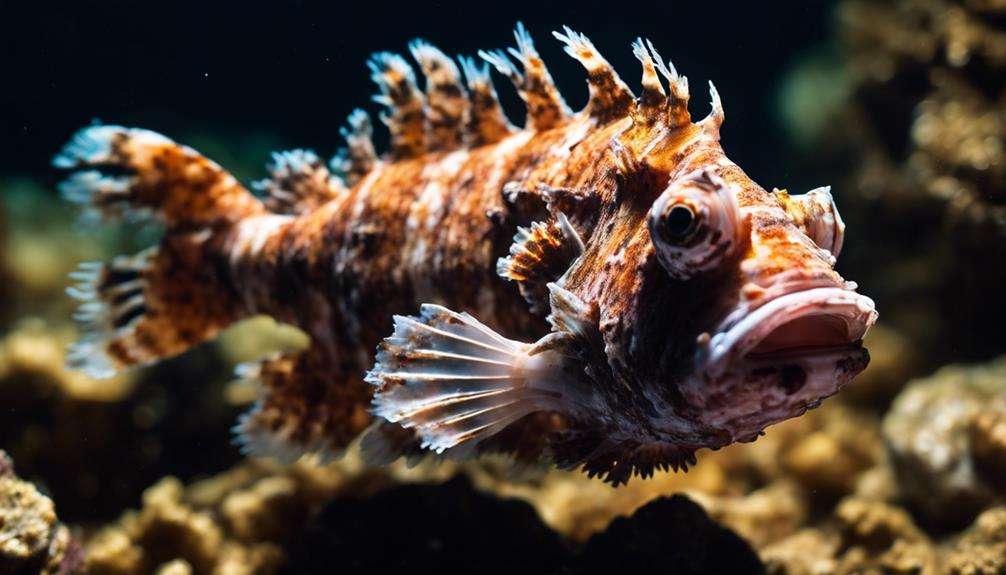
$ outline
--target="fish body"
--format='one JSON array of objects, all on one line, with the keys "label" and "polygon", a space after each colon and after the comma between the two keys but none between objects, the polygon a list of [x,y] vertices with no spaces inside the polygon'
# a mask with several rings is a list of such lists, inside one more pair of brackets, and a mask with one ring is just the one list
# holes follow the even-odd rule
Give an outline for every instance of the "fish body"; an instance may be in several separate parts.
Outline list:
[{"label": "fish body", "polygon": [[[872,303],[833,270],[845,229],[826,188],[800,196],[762,189],[724,155],[718,139],[724,110],[712,85],[713,112],[695,124],[688,113],[689,84],[645,41],[632,45],[643,68],[641,95],[635,95],[585,37],[568,29],[555,35],[587,70],[591,97],[584,111],[570,113],[524,28],[518,25],[516,49],[480,55],[515,84],[529,111],[524,129],[512,127],[499,107],[487,68],[462,57],[461,70],[437,49],[419,40],[409,47],[427,82],[420,92],[413,70],[401,57],[381,52],[369,62],[392,141],[388,154],[376,155],[367,114],[356,110],[343,131],[348,146],[328,166],[309,150],[275,154],[257,199],[215,163],[153,132],[110,126],[86,127],[55,159],[58,167],[77,170],[63,185],[63,194],[102,216],[145,213],[164,221],[166,233],[157,249],[102,264],[85,264],[75,275],[85,334],[71,352],[70,363],[98,377],[177,354],[244,317],[263,313],[300,327],[312,338],[308,350],[240,368],[241,375],[261,381],[264,396],[236,427],[249,453],[292,459],[306,452],[337,453],[362,432],[364,453],[375,462],[433,451],[458,458],[501,450],[525,459],[549,458],[564,467],[579,467],[617,483],[658,468],[688,468],[696,450],[756,439],[765,427],[814,407],[865,368],[869,358],[860,341],[877,316]],[[105,175],[100,166],[122,167],[127,175]]]}]

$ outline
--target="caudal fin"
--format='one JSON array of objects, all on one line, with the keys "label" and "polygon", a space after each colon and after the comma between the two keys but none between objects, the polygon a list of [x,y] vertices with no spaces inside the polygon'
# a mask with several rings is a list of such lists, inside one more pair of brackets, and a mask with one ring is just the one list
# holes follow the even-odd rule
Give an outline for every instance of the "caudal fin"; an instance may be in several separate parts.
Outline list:
[{"label": "caudal fin", "polygon": [[111,125],[97,125],[80,130],[53,160],[55,168],[78,170],[59,186],[63,196],[71,201],[81,204],[104,217],[128,215],[152,215],[171,227],[194,229],[233,223],[248,216],[266,212],[264,206],[231,175],[214,162],[191,149],[152,131]]},{"label": "caudal fin", "polygon": [[228,276],[223,238],[232,225],[242,219],[265,213],[265,207],[227,172],[195,151],[151,131],[113,126],[92,126],[79,131],[53,161],[56,167],[75,171],[59,186],[64,198],[84,206],[91,220],[152,217],[161,221],[167,230],[159,246],[132,256],[120,256],[106,263],[85,262],[71,277],[78,283],[67,290],[70,295],[83,301],[76,316],[82,331],[81,339],[71,347],[68,363],[96,377],[106,377],[125,369],[175,355],[210,337],[243,315],[241,300]]}]

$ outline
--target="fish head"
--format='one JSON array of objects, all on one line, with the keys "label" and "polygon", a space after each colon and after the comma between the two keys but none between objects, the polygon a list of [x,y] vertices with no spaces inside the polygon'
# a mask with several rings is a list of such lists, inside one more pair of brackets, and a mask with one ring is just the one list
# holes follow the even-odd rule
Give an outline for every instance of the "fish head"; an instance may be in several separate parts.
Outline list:
[{"label": "fish head", "polygon": [[[869,356],[861,341],[878,316],[872,299],[856,292],[856,285],[845,280],[833,269],[844,238],[844,225],[828,189],[822,188],[797,197],[778,191],[770,193],[758,186],[733,164],[707,167],[674,178],[652,203],[646,219],[653,255],[676,297],[662,305],[678,309],[672,317],[690,316],[678,324],[686,327],[683,337],[694,344],[664,346],[663,364],[679,377],[661,380],[659,372],[648,373],[656,387],[673,386],[673,399],[662,413],[675,430],[685,420],[717,443],[754,440],[768,425],[802,414],[847,384],[868,365]],[[698,303],[701,309],[689,309],[689,301]],[[644,303],[640,309],[656,312]],[[652,329],[643,333],[658,337]]]},{"label": "fish head", "polygon": [[689,446],[685,451],[703,447],[718,448],[734,442],[755,440],[767,426],[800,415],[840,389],[868,366],[869,356],[861,341],[878,316],[873,302],[833,269],[844,239],[844,225],[828,189],[823,188],[797,196],[761,188],[714,146],[690,167],[677,156],[661,171],[656,153],[648,159],[647,173],[616,207],[611,225],[598,224],[599,235],[582,260],[583,266],[569,276],[574,281],[595,286],[604,359],[613,377],[612,410],[638,438],[641,445]]}]

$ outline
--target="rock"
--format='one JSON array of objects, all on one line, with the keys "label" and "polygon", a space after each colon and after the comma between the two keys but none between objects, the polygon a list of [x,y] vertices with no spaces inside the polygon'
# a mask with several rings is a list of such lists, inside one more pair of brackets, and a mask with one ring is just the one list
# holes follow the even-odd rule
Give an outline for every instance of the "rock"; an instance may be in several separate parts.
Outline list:
[{"label": "rock", "polygon": [[871,361],[867,369],[841,391],[837,398],[868,409],[877,410],[885,408],[910,379],[920,375],[922,363],[915,344],[901,332],[884,323],[879,323],[871,328],[864,341],[864,345],[870,350]]},{"label": "rock", "polygon": [[859,546],[875,551],[888,549],[898,541],[914,542],[927,541],[927,536],[917,527],[908,513],[899,507],[880,502],[851,497],[842,501],[835,510],[835,516],[839,523],[844,547]]},{"label": "rock", "polygon": [[809,512],[805,494],[797,485],[790,481],[780,480],[744,496],[733,495],[713,496],[697,492],[689,492],[688,495],[701,505],[713,520],[719,522],[735,531],[758,549],[790,535],[806,522]]},{"label": "rock", "polygon": [[289,571],[295,573],[330,573],[337,567],[341,573],[367,573],[385,570],[424,572],[501,572],[521,567],[542,573],[556,572],[568,555],[558,536],[544,525],[529,504],[513,499],[500,499],[475,491],[466,479],[459,477],[440,485],[409,485],[392,488],[365,499],[342,499],[331,502],[291,545]]},{"label": "rock", "polygon": [[1006,493],[1006,410],[990,411],[978,414],[972,422],[970,429],[971,454],[975,463],[976,472],[989,484],[995,488],[1001,493]]},{"label": "rock", "polygon": [[678,574],[721,573],[764,573],[764,566],[750,545],[735,533],[712,520],[699,505],[684,495],[676,495],[656,500],[639,509],[632,517],[615,519],[605,532],[594,536],[587,542],[578,559],[577,566],[584,572],[672,572]]},{"label": "rock", "polygon": [[839,548],[839,536],[814,529],[804,529],[763,549],[760,554],[769,575],[829,575],[836,573],[837,563],[835,557]]},{"label": "rock", "polygon": [[304,522],[308,511],[303,498],[299,496],[296,482],[290,477],[264,477],[249,488],[229,494],[222,502],[221,511],[231,533],[240,540],[250,542],[274,540],[279,541],[286,539],[295,526]]},{"label": "rock", "polygon": [[983,512],[973,524],[960,538],[950,551],[945,563],[946,572],[952,575],[1001,575],[1006,573],[1006,506],[999,506]]},{"label": "rock", "polygon": [[[1006,75],[1006,29],[1003,25],[1001,0],[843,0],[836,5],[846,81],[837,86],[850,94],[844,122],[806,122],[825,127],[823,136],[842,139],[855,156],[850,181],[835,186],[847,194],[839,200],[851,229],[857,229],[857,243],[843,253],[843,265],[855,267],[857,280],[869,287],[886,323],[912,339],[915,355],[930,367],[952,360],[987,358],[1003,352],[1002,326],[1006,316],[1006,300],[1000,296],[1006,280],[1006,267],[987,263],[1006,261],[1006,98],[1002,80]],[[807,154],[810,158],[820,155],[818,146]]]},{"label": "rock", "polygon": [[5,452],[0,451],[0,573],[52,575],[65,575],[80,572],[82,565],[82,558],[79,546],[72,538],[68,529],[59,523],[52,500],[40,493],[35,486],[16,477],[12,462]]},{"label": "rock", "polygon": [[1002,464],[1001,419],[1006,412],[1006,357],[985,365],[970,367],[953,366],[941,369],[931,377],[913,382],[895,401],[883,424],[883,433],[901,497],[929,521],[946,526],[963,526],[983,508],[1005,494],[985,477],[994,476]]},{"label": "rock", "polygon": [[898,573],[924,575],[936,575],[938,564],[937,549],[930,540],[914,523],[910,515],[901,508],[881,502],[850,497],[840,502],[835,512],[841,538],[841,548],[846,551],[839,559],[836,573]]}]

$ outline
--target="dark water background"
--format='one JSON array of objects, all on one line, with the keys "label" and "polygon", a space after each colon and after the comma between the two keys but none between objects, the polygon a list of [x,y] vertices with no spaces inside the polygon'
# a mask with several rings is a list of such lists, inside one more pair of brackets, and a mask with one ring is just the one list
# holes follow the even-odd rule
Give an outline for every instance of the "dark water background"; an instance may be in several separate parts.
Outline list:
[{"label": "dark water background", "polygon": [[[641,2],[413,2],[409,3],[296,1],[258,2],[133,2],[117,1],[2,2],[0,41],[4,43],[0,105],[4,136],[0,145],[0,173],[38,176],[52,183],[47,161],[74,130],[96,118],[103,122],[142,126],[194,145],[216,139],[221,145],[201,150],[244,177],[260,177],[245,166],[264,164],[270,147],[310,147],[327,156],[341,144],[336,130],[353,107],[376,108],[368,99],[375,91],[364,65],[369,54],[379,50],[406,51],[407,41],[422,36],[453,56],[512,44],[511,28],[518,19],[526,23],[563,94],[575,109],[587,99],[584,72],[549,34],[565,24],[587,34],[632,87],[638,85],[639,67],[628,44],[637,36],[645,36],[691,80],[693,116],[702,117],[708,110],[707,80],[713,80],[722,94],[727,114],[724,137],[726,151],[762,185],[799,189],[823,184],[796,166],[779,123],[775,98],[784,73],[803,55],[829,41],[831,3],[822,1],[740,2],[722,0]],[[496,75],[499,94],[515,119],[522,113],[515,92]]]}]

